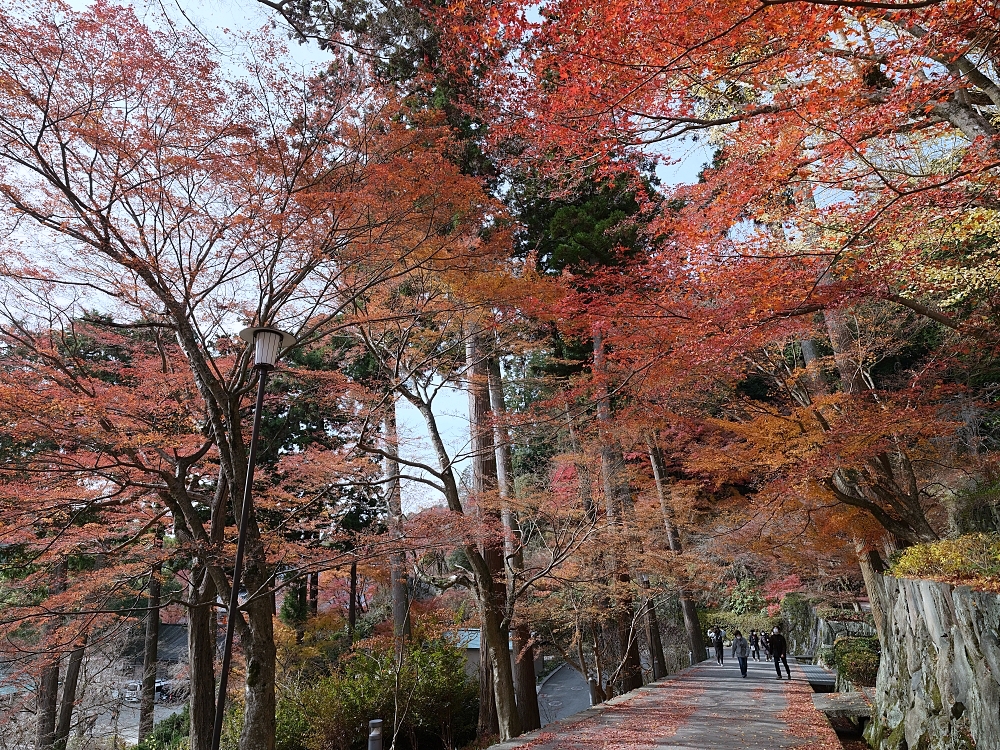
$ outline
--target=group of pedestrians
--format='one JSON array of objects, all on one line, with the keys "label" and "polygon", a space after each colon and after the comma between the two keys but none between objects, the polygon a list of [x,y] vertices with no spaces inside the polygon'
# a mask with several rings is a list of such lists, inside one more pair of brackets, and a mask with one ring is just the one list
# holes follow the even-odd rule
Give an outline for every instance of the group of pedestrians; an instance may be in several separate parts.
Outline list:
[{"label": "group of pedestrians", "polygon": [[[751,657],[761,661],[761,649],[765,653],[765,661],[773,661],[778,679],[782,679],[781,666],[784,666],[787,679],[791,679],[789,666],[787,660],[787,641],[781,633],[781,626],[774,626],[771,633],[751,629],[747,638],[739,630],[735,630],[732,641],[732,656],[737,659],[742,677],[747,678],[748,662]],[[725,632],[717,625],[710,633],[718,665],[724,665],[724,650]]]}]

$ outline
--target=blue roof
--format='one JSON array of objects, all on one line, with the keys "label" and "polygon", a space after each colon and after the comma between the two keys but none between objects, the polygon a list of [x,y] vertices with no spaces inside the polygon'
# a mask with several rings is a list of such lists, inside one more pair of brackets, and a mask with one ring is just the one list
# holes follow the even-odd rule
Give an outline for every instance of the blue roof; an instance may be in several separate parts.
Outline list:
[{"label": "blue roof", "polygon": [[[454,637],[458,646],[471,650],[473,649],[478,650],[481,648],[480,629],[463,628],[453,631],[449,631],[446,635]],[[509,641],[509,648],[513,651],[513,643]]]},{"label": "blue roof", "polygon": [[454,637],[456,641],[456,645],[464,647],[468,649],[480,649],[480,629],[476,629],[459,629],[455,631],[449,631],[446,635]]}]

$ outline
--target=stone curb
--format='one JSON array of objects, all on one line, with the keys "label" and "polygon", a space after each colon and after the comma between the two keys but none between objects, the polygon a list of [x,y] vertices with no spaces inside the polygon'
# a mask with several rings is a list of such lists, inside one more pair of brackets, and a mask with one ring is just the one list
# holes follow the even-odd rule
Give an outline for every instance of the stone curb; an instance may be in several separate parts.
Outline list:
[{"label": "stone curb", "polygon": [[[514,739],[489,746],[486,750],[511,750],[527,744],[539,738],[541,734],[556,731],[561,727],[567,726],[600,715],[610,707],[625,703],[634,698],[649,692],[650,686],[664,683],[679,677],[703,663],[698,664],[692,665],[672,674],[629,692],[616,697],[597,705],[550,723],[541,729],[523,734]],[[553,671],[546,679],[555,673],[558,669]]]}]

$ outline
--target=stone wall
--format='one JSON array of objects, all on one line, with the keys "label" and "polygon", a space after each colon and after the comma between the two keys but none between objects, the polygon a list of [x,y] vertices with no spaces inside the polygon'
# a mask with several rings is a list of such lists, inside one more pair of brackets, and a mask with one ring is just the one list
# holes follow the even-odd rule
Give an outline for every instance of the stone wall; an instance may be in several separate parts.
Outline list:
[{"label": "stone wall", "polygon": [[878,676],[875,715],[865,734],[875,750],[1000,750],[1000,596],[934,582],[880,577],[878,584],[886,619],[881,639],[882,653]]}]

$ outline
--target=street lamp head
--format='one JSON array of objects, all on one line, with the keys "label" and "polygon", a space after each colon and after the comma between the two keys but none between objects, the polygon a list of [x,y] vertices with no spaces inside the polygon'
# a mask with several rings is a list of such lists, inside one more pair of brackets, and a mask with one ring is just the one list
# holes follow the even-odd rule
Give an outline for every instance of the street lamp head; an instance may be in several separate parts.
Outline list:
[{"label": "street lamp head", "polygon": [[243,330],[239,333],[240,338],[254,346],[255,354],[254,367],[260,369],[273,369],[279,354],[282,350],[296,343],[296,338],[292,335],[273,328],[265,327],[251,327]]}]

